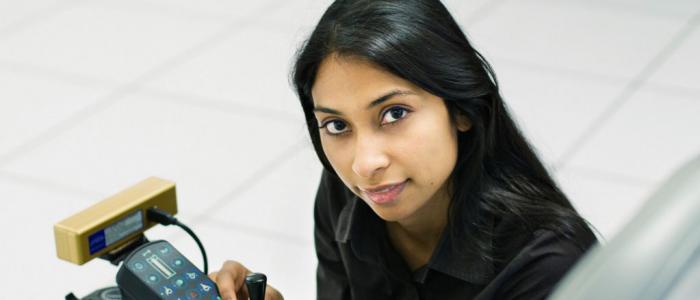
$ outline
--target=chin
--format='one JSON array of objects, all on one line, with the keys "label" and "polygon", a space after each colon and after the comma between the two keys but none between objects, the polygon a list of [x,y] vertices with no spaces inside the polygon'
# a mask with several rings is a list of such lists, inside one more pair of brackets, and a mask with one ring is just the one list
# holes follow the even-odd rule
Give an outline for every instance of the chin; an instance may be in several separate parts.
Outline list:
[{"label": "chin", "polygon": [[397,222],[401,220],[405,219],[411,214],[401,209],[403,208],[397,205],[396,206],[382,207],[376,207],[370,204],[370,208],[374,211],[374,213],[382,219],[387,222]]}]

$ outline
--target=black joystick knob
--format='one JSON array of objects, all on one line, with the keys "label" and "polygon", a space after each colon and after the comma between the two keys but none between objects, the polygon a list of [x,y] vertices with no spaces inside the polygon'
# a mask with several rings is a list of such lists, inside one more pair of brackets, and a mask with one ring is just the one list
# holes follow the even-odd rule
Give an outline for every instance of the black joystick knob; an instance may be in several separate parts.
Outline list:
[{"label": "black joystick knob", "polygon": [[266,284],[266,275],[259,273],[252,273],[247,275],[245,281],[247,288],[250,300],[264,300],[265,296]]}]

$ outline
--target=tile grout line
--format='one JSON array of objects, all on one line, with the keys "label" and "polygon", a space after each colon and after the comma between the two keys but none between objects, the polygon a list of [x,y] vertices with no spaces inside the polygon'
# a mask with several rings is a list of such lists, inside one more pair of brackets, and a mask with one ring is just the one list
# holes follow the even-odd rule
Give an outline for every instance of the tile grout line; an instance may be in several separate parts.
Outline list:
[{"label": "tile grout line", "polygon": [[[491,56],[497,60],[508,64],[509,67],[521,70],[531,71],[534,70],[551,75],[560,75],[572,79],[582,79],[590,82],[616,84],[626,84],[634,79],[621,76],[613,76],[580,70],[559,67],[540,65],[533,63],[502,57],[497,57]],[[695,97],[700,98],[700,88],[693,88],[675,84],[651,82],[643,82],[643,87],[653,90],[667,92],[690,97]]]},{"label": "tile grout line", "polygon": [[696,28],[700,20],[700,12],[694,15],[681,29],[672,39],[669,43],[662,48],[651,60],[638,75],[627,84],[616,98],[612,102],[605,111],[593,120],[583,134],[576,139],[564,152],[553,165],[555,170],[564,167],[582,148],[593,136],[601,131],[604,125],[610,121],[647,81],[663,64],[670,56],[688,37]]},{"label": "tile grout line", "polygon": [[692,88],[679,85],[675,85],[665,84],[650,82],[646,82],[644,88],[661,93],[676,95],[682,97],[692,98],[696,100],[700,101],[700,88]]},{"label": "tile grout line", "polygon": [[566,168],[560,169],[555,173],[558,178],[567,173],[575,174],[575,176],[580,176],[600,181],[608,182],[612,181],[632,187],[648,188],[659,183],[659,182],[646,178],[634,177],[629,175],[592,168],[588,168],[576,166],[567,166]]},{"label": "tile grout line", "polygon": [[179,103],[184,105],[188,105],[208,110],[212,110],[218,112],[224,112],[236,115],[254,115],[261,118],[273,118],[287,122],[292,122],[296,124],[299,120],[297,116],[288,111],[273,108],[252,106],[241,103],[228,101],[224,99],[179,92],[171,92],[149,88],[143,88],[139,90],[145,95],[152,96],[152,101],[160,101],[168,103]]},{"label": "tile grout line", "polygon": [[235,186],[232,190],[220,197],[207,207],[201,210],[201,212],[193,217],[190,222],[192,224],[197,224],[205,222],[210,212],[218,210],[235,200],[238,196],[257,184],[259,182],[265,177],[291,159],[294,155],[298,155],[307,145],[309,141],[305,138],[303,138],[298,141],[284,150],[280,154],[264,164],[258,169],[253,171],[251,175]]},{"label": "tile grout line", "polygon": [[646,7],[637,3],[632,4],[607,1],[602,1],[598,0],[596,1],[590,1],[589,3],[601,8],[605,8],[609,9],[614,12],[615,11],[631,12],[636,15],[652,17],[670,19],[680,19],[686,17],[692,17],[692,15],[688,16],[675,12],[666,11],[668,12],[658,12],[650,7]]},{"label": "tile grout line", "polygon": [[[154,97],[156,101],[161,101],[185,104],[211,110],[228,112],[234,114],[241,110],[258,115],[271,114],[275,117],[288,121],[298,121],[297,116],[292,113],[283,110],[261,107],[249,106],[241,103],[231,102],[224,98],[218,98],[183,92],[173,92],[169,91],[137,84],[133,86],[142,94]],[[0,71],[9,70],[16,72],[21,72],[28,75],[60,83],[70,84],[85,88],[102,89],[112,86],[119,86],[118,82],[112,82],[93,78],[79,74],[53,70],[25,64],[18,64],[0,60]]]},{"label": "tile grout line", "polygon": [[36,11],[21,19],[0,28],[0,39],[4,38],[9,35],[22,31],[26,28],[45,21],[59,14],[63,11],[73,8],[87,0],[74,0],[67,2],[60,2],[46,8]]},{"label": "tile grout line", "polygon": [[541,65],[539,64],[505,57],[491,56],[491,58],[499,62],[506,63],[502,66],[507,66],[521,70],[532,71],[536,71],[544,73],[548,73],[551,75],[561,75],[573,79],[582,79],[587,81],[603,83],[618,84],[625,84],[634,79],[626,76],[613,76],[605,74],[598,74],[593,72],[571,68],[555,66]]},{"label": "tile grout line", "polygon": [[[468,27],[470,28],[474,26],[490,14],[497,8],[503,5],[503,4],[509,0],[500,0],[496,1],[490,1],[485,4],[483,4],[477,9],[468,16],[464,23],[464,26],[460,26],[465,33],[469,31],[463,28]],[[469,40],[471,44],[471,39],[469,39]]]},{"label": "tile grout line", "polygon": [[110,5],[105,7],[127,13],[133,13],[155,15],[163,17],[172,18],[180,20],[197,21],[226,20],[231,20],[234,16],[225,14],[219,14],[204,12],[189,11],[185,12],[182,7],[174,6],[166,3],[148,2],[146,6],[136,6],[138,7],[131,6],[127,7]]},{"label": "tile grout line", "polygon": [[0,178],[9,181],[13,181],[22,184],[49,189],[53,191],[62,192],[71,195],[82,197],[91,198],[95,197],[99,199],[101,194],[95,191],[82,189],[51,181],[9,171],[0,170]]},{"label": "tile grout line", "polygon": [[[303,238],[283,233],[278,231],[251,226],[244,224],[223,220],[220,218],[212,218],[210,217],[206,220],[196,225],[204,225],[215,226],[215,227],[238,230],[238,233],[257,238],[279,241],[286,243],[292,243],[298,246],[304,246],[313,245],[313,241],[304,239]],[[189,225],[195,222],[188,220],[184,220],[183,223],[187,224]],[[185,235],[182,235],[182,238],[189,238]],[[314,229],[313,228],[309,228],[310,232]]]},{"label": "tile grout line", "polygon": [[[231,35],[232,30],[238,30],[242,25],[246,24],[245,20],[238,20],[229,24],[208,38],[200,42],[180,53],[168,59],[132,80],[119,86],[93,104],[82,109],[72,115],[64,121],[41,132],[28,141],[0,156],[0,168],[31,149],[35,148],[49,140],[74,127],[98,112],[102,111],[114,104],[128,95],[139,91],[140,87],[139,82],[151,80],[179,65],[208,48],[221,42],[227,37]],[[264,7],[266,10],[270,5]]]},{"label": "tile grout line", "polygon": [[[202,211],[210,211],[224,207],[231,198],[235,198],[240,194],[256,184],[258,180],[264,178],[268,173],[283,165],[294,156],[300,154],[302,150],[307,147],[308,139],[302,138],[294,143],[259,169],[253,172],[251,176],[246,179],[207,208]],[[100,193],[76,188],[68,185],[21,174],[10,171],[0,169],[0,179],[4,178],[8,180],[58,191],[62,191],[72,195],[76,195],[90,197],[99,197]],[[196,223],[207,222],[206,220],[202,221],[203,218],[206,218],[205,213],[201,213],[194,216],[189,223]]]},{"label": "tile grout line", "polygon": [[0,71],[16,73],[19,73],[29,77],[35,77],[41,79],[58,83],[75,85],[85,88],[114,88],[120,86],[120,82],[96,78],[73,72],[54,69],[48,67],[35,65],[28,63],[20,63],[8,61],[0,59]]},{"label": "tile grout line", "polygon": [[[291,245],[302,248],[313,247],[313,241],[304,239],[303,238],[286,234],[272,230],[235,223],[228,222],[223,220],[210,218],[205,224],[200,223],[199,225],[205,225],[217,227],[217,229],[236,230],[237,233],[254,239],[260,239],[266,241],[270,241],[286,245]],[[163,239],[173,243],[178,243],[192,239],[189,236],[180,230],[172,230],[158,239]],[[193,228],[194,226],[191,221],[185,219],[184,223]],[[206,248],[207,240],[202,240]],[[313,228],[309,228],[309,232],[312,232]],[[201,230],[199,231],[203,232],[206,230]]]}]

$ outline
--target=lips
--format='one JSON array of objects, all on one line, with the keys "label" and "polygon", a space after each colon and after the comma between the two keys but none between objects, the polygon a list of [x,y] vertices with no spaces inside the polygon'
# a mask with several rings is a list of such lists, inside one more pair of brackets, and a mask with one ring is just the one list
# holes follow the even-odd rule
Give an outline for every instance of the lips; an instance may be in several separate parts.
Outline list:
[{"label": "lips", "polygon": [[403,183],[404,182],[399,182],[399,183],[383,185],[372,188],[361,188],[362,191],[374,193],[384,192],[387,190]]},{"label": "lips", "polygon": [[384,204],[389,203],[395,201],[399,194],[401,193],[405,186],[407,181],[402,182],[397,184],[380,186],[373,189],[361,189],[368,198],[377,204]]}]

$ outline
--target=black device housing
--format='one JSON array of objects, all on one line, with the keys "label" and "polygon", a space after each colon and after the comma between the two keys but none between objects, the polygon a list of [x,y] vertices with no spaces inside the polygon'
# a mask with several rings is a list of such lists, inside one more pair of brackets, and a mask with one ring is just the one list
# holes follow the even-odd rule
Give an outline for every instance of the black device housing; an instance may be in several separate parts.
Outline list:
[{"label": "black device housing", "polygon": [[178,300],[193,299],[220,300],[217,287],[208,277],[181,254],[168,242],[163,240],[158,240],[141,245],[125,258],[117,274],[116,281],[124,300]]}]

